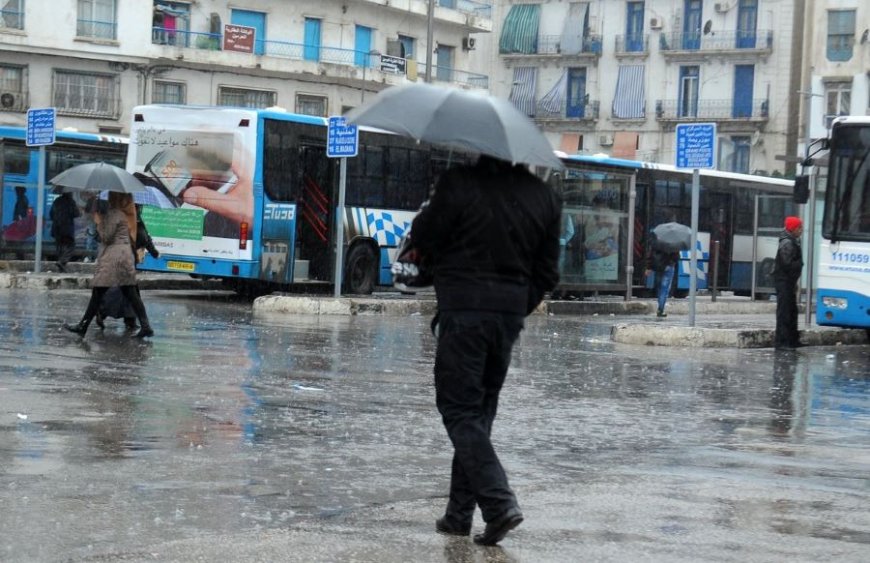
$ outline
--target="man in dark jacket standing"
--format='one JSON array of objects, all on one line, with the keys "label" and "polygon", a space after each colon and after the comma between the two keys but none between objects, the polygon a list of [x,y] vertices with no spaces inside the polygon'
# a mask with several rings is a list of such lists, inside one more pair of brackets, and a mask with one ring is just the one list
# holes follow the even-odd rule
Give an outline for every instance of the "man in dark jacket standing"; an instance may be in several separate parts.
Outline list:
[{"label": "man in dark jacket standing", "polygon": [[797,283],[800,277],[803,266],[800,238],[803,231],[802,222],[799,217],[790,216],[785,219],[785,229],[781,235],[775,260],[774,277],[774,284],[777,296],[775,344],[776,349],[791,349],[800,346],[797,325],[798,310],[797,305]]},{"label": "man in dark jacket standing", "polygon": [[437,407],[454,448],[449,499],[444,516],[436,521],[436,529],[444,534],[469,535],[475,506],[479,506],[486,524],[484,532],[473,537],[476,543],[493,546],[524,519],[490,439],[500,391],[509,366],[512,347],[523,327],[524,317],[536,308],[546,293],[558,284],[558,270],[561,203],[555,192],[523,167],[482,155],[475,165],[457,167],[446,171],[436,186],[429,205],[423,208],[412,224],[413,241],[422,254],[432,259],[438,308],[435,327],[438,344],[434,368]]},{"label": "man in dark jacket standing", "polygon": [[80,216],[80,211],[77,205],[69,193],[63,193],[52,202],[50,217],[52,221],[51,234],[55,241],[58,258],[56,264],[61,273],[66,271],[66,265],[72,256],[75,245],[75,234],[74,219]]}]

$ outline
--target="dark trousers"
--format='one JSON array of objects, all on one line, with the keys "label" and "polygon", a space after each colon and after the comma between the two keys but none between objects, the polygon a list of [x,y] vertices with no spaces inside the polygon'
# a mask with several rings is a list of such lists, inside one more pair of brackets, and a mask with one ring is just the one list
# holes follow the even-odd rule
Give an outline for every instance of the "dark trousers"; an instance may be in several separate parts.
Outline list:
[{"label": "dark trousers", "polygon": [[[132,285],[120,286],[120,290],[132,307],[137,317],[142,328],[150,328],[148,317],[137,286]],[[105,295],[109,288],[107,287],[93,287],[91,296],[85,313],[81,322],[87,325],[99,311]]]},{"label": "dark trousers", "polygon": [[57,259],[57,263],[64,267],[69,262],[73,255],[75,244],[75,238],[68,236],[61,236],[56,239],[56,246],[58,258]]},{"label": "dark trousers", "polygon": [[470,524],[476,504],[480,507],[484,520],[488,522],[497,518],[510,508],[517,506],[516,498],[508,483],[507,477],[490,440],[493,422],[496,415],[499,396],[510,362],[512,347],[523,327],[523,316],[514,314],[442,311],[440,315],[438,345],[435,363],[436,404],[454,449],[451,474],[450,493],[446,513],[456,524]]},{"label": "dark trousers", "polygon": [[799,338],[797,324],[798,311],[796,289],[796,281],[780,279],[775,279],[774,282],[777,298],[776,313],[776,326],[774,346],[795,346],[799,344]]}]

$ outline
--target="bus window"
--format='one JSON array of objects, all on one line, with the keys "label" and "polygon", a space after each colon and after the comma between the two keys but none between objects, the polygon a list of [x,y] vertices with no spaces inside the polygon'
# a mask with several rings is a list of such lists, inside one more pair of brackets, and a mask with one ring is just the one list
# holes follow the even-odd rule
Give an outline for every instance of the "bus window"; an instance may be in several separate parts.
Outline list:
[{"label": "bus window", "polygon": [[297,142],[298,136],[293,133],[292,124],[274,120],[265,120],[263,173],[265,192],[272,201],[296,201],[299,197],[297,187],[298,161],[299,157]]},{"label": "bus window", "polygon": [[30,168],[30,149],[23,146],[18,146],[8,143],[3,146],[4,153],[3,158],[4,169],[2,173],[9,174],[16,174],[25,175],[29,174]]}]

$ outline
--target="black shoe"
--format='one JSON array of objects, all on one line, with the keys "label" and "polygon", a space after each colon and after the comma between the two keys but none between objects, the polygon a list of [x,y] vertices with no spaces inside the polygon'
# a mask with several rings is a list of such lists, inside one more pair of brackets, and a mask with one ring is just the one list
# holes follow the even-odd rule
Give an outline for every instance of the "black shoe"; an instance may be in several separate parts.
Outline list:
[{"label": "black shoe", "polygon": [[98,327],[102,330],[103,329],[105,329],[104,319],[102,315],[98,313],[95,317],[94,321]]},{"label": "black shoe", "polygon": [[487,523],[484,532],[480,534],[476,534],[473,539],[474,543],[481,545],[494,545],[501,541],[506,536],[508,532],[517,527],[524,519],[519,509],[515,507],[506,511],[504,514],[492,521]]},{"label": "black shoe", "polygon": [[149,327],[144,327],[144,325],[134,337],[137,338],[142,339],[140,338],[150,337],[154,335],[154,331]]},{"label": "black shoe", "polygon": [[134,330],[139,327],[138,326],[135,319],[133,318],[125,318],[124,320],[125,328],[128,330]]},{"label": "black shoe", "polygon": [[661,310],[660,310],[658,311],[657,312],[657,317],[662,318],[667,317],[667,313]]},{"label": "black shoe", "polygon": [[442,534],[448,535],[465,536],[470,535],[471,527],[471,523],[465,524],[466,525],[458,524],[460,525],[455,524],[446,515],[436,520],[436,531]]},{"label": "black shoe", "polygon": [[87,325],[82,324],[84,323],[79,323],[75,325],[65,324],[63,325],[66,330],[74,333],[79,335],[83,337],[86,333],[87,329]]}]

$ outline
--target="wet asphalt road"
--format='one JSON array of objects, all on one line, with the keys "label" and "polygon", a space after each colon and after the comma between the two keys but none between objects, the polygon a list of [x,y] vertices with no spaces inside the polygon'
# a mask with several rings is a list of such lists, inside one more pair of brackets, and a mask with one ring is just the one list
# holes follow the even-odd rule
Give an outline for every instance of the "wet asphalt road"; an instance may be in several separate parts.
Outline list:
[{"label": "wet asphalt road", "polygon": [[250,304],[218,293],[144,292],[157,336],[146,343],[133,341],[115,319],[103,333],[92,327],[84,341],[61,330],[61,322],[77,320],[87,301],[87,292],[0,290],[0,560],[6,561],[575,561],[870,561],[870,346],[806,348],[792,354],[765,350],[700,350],[622,346],[609,343],[610,318],[531,317],[517,349],[493,434],[527,520],[496,549],[435,535],[432,524],[445,502],[451,448],[434,409],[430,370],[435,346],[423,317],[252,317]]}]

